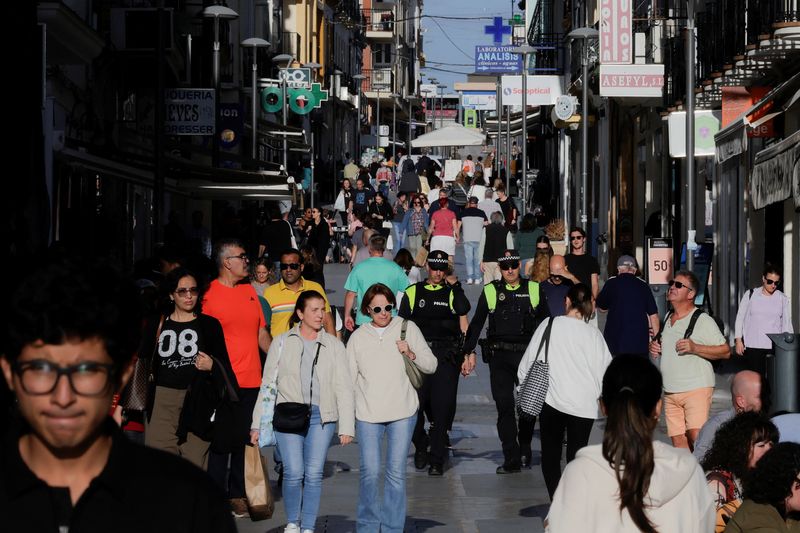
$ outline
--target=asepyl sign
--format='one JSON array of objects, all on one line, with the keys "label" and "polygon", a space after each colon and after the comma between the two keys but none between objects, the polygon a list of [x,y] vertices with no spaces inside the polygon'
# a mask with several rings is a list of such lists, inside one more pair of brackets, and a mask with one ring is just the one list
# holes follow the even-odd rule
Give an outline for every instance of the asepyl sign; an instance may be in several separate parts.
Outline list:
[{"label": "asepyl sign", "polygon": [[631,0],[601,0],[600,7],[600,62],[607,64],[632,64],[632,5]]}]

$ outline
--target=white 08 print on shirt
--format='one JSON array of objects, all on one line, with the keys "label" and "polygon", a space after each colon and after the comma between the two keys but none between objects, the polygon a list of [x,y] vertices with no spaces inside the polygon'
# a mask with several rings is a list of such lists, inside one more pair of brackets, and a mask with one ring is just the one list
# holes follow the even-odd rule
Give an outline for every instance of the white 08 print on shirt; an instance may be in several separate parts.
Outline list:
[{"label": "white 08 print on shirt", "polygon": [[162,364],[169,368],[179,368],[184,366],[193,364],[194,358],[198,352],[198,334],[194,329],[186,328],[179,332],[169,329],[162,331],[158,344],[158,353],[163,360]]}]

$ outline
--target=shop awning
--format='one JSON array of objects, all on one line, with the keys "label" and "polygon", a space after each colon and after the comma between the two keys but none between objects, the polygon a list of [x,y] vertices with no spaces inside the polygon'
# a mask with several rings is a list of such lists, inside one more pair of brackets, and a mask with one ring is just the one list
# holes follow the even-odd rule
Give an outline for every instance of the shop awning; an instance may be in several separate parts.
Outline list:
[{"label": "shop awning", "polygon": [[744,120],[734,120],[714,136],[715,146],[715,157],[716,163],[721,164],[730,159],[741,154],[747,150],[748,142],[747,132]]},{"label": "shop awning", "polygon": [[[510,114],[511,135],[518,135],[522,133],[522,111]],[[498,121],[497,118],[485,118],[484,123],[488,136],[493,137],[497,136]],[[528,111],[527,118],[527,126],[530,128],[539,122],[541,114],[541,108],[537,107]],[[508,123],[503,115],[500,121],[500,134],[505,136]]]},{"label": "shop awning", "polygon": [[759,152],[755,158],[755,162],[750,181],[750,191],[754,209],[760,209],[770,204],[783,201],[793,196],[796,209],[800,207],[800,131],[797,131],[787,138]]},{"label": "shop awning", "polygon": [[745,114],[745,121],[751,128],[755,128],[782,113],[796,102],[800,96],[800,73],[797,74],[768,93]]}]

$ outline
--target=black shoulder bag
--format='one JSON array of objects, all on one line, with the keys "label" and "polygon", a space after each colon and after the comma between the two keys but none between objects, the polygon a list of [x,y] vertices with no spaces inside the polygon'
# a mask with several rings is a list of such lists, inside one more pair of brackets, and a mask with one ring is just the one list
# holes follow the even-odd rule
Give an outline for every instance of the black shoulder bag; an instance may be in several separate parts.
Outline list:
[{"label": "black shoulder bag", "polygon": [[[313,397],[313,382],[314,370],[318,360],[321,345],[318,341],[315,357],[312,364],[310,388],[309,403],[287,402],[280,403],[275,405],[273,417],[273,429],[282,433],[287,433],[302,434],[309,428],[311,415],[311,401]],[[302,355],[301,357],[301,367],[302,365]]]}]

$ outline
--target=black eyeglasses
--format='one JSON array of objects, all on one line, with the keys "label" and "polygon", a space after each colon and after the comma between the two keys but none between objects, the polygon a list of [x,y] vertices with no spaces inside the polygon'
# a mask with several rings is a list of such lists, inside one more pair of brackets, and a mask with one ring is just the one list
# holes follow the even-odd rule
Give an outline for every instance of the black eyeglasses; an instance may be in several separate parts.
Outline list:
[{"label": "black eyeglasses", "polygon": [[199,291],[197,287],[191,287],[189,288],[179,288],[175,290],[175,293],[179,295],[180,296],[184,297],[190,294],[194,296],[195,295],[197,295]]},{"label": "black eyeglasses", "polygon": [[297,263],[280,263],[280,270],[285,270],[289,269],[296,270],[300,269],[301,264]]},{"label": "black eyeglasses", "polygon": [[575,236],[570,236],[570,239],[571,241],[582,240],[584,237],[580,235],[573,235]]},{"label": "black eyeglasses", "polygon": [[681,289],[685,287],[689,290],[693,290],[693,288],[688,285],[678,281],[672,280],[671,279],[668,283],[669,287],[676,287],[677,289]]},{"label": "black eyeglasses", "polygon": [[564,277],[560,275],[551,275],[550,277],[551,281],[563,281],[564,279]]},{"label": "black eyeglasses", "polygon": [[389,313],[395,308],[392,304],[389,304],[383,307],[377,306],[373,307],[370,309],[373,314],[378,314],[382,311]]},{"label": "black eyeglasses", "polygon": [[764,279],[765,283],[769,286],[774,285],[772,284],[776,285],[780,284],[780,280],[774,280],[766,278]]},{"label": "black eyeglasses", "polygon": [[509,261],[507,262],[503,262],[499,263],[499,268],[502,270],[511,270],[519,268],[520,264],[519,261]]},{"label": "black eyeglasses", "polygon": [[13,365],[13,371],[19,376],[22,388],[28,395],[46,395],[54,391],[61,376],[66,375],[73,393],[83,396],[98,396],[106,392],[111,380],[115,373],[114,365],[91,362],[85,362],[65,367],[61,367],[45,360],[35,360],[31,361],[18,362]]},{"label": "black eyeglasses", "polygon": [[249,261],[249,257],[244,253],[242,253],[242,254],[234,256],[227,256],[226,259],[239,259],[243,261]]}]

